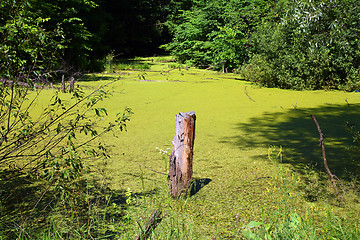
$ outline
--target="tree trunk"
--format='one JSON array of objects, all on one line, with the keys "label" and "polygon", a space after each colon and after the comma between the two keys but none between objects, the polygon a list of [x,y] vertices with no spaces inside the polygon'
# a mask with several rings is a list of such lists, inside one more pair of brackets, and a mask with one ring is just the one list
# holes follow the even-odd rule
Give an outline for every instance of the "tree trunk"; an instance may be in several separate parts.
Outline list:
[{"label": "tree trunk", "polygon": [[170,193],[172,194],[173,198],[177,198],[184,193],[185,197],[189,188],[192,176],[193,158],[193,150],[195,134],[195,121],[196,119],[195,112],[191,111],[192,112],[182,113],[182,112],[176,115],[176,126],[174,140],[172,141],[173,147],[172,153],[170,157],[169,170],[169,176],[168,174]]}]

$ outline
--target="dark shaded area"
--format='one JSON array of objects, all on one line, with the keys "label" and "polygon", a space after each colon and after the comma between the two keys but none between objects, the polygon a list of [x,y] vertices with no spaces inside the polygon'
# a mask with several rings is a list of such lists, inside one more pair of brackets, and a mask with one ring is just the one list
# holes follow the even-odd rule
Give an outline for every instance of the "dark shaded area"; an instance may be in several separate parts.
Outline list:
[{"label": "dark shaded area", "polygon": [[[311,114],[315,115],[320,125],[324,135],[325,146],[328,164],[332,172],[340,178],[347,179],[351,177],[360,175],[360,156],[358,147],[352,140],[352,135],[347,131],[346,124],[348,122],[360,126],[360,104],[354,104],[346,105],[345,103],[342,105],[329,104],[316,108],[303,109],[299,108],[265,114],[256,118],[251,119],[250,123],[238,123],[234,129],[235,135],[226,138],[222,142],[234,144],[242,149],[255,148],[260,145],[264,146],[269,145],[282,146],[284,151],[283,163],[290,163],[296,172],[304,173],[310,166],[321,171],[325,171],[323,161],[321,148],[319,144],[319,135],[316,126],[310,116]],[[237,130],[241,129],[242,134],[236,135]]]},{"label": "dark shaded area", "polygon": [[[77,82],[100,81],[112,80],[114,81],[120,78],[121,78],[122,74],[126,75],[129,73],[125,71],[137,71],[141,74],[141,71],[146,71],[154,64],[150,62],[145,60],[125,59],[117,59],[113,61],[112,60],[111,66],[109,66],[108,72],[104,74],[100,74],[94,75],[91,74],[83,75],[76,79]],[[139,80],[139,75],[134,75],[132,78]],[[109,76],[109,74],[113,74],[113,76]],[[66,84],[68,84],[68,80],[66,80]],[[88,86],[83,86],[81,87],[85,88]]]},{"label": "dark shaded area", "polygon": [[[66,239],[72,239],[79,236],[70,229],[88,228],[89,233],[92,237],[107,235],[109,239],[114,239],[121,229],[113,230],[96,224],[115,224],[120,225],[128,220],[125,217],[125,212],[127,205],[125,191],[116,191],[111,189],[101,181],[95,179],[89,180],[81,180],[77,182],[70,183],[62,186],[63,191],[59,190],[60,186],[55,184],[50,187],[42,182],[37,182],[26,177],[16,177],[6,181],[7,172],[0,171],[0,208],[0,235],[6,239],[17,239],[22,228],[26,227],[25,232],[30,237],[36,237],[38,231],[42,232],[54,223],[52,221],[60,216],[62,217],[56,224],[68,225],[70,227],[58,226],[56,231],[62,230],[57,234]],[[31,232],[26,231],[31,228]]]},{"label": "dark shaded area", "polygon": [[111,0],[100,2],[100,8],[106,17],[102,19],[104,22],[103,27],[107,29],[102,39],[101,44],[107,47],[102,49],[105,53],[113,50],[122,57],[143,56],[148,56],[156,54],[164,54],[164,51],[158,48],[160,45],[170,41],[170,35],[164,24],[166,20],[169,9],[168,8],[168,1],[149,0],[145,1]]},{"label": "dark shaded area", "polygon": [[154,189],[146,191],[143,191],[139,193],[133,193],[133,197],[134,196],[138,198],[144,197],[147,196],[155,195],[159,193],[159,189],[157,188]]},{"label": "dark shaded area", "polygon": [[[78,78],[77,82],[81,82],[96,81],[102,81],[111,80],[115,80],[115,77],[118,77],[118,75],[113,77],[105,76],[103,76],[99,75],[101,76],[89,75],[84,75],[86,76],[82,76],[79,80]],[[83,86],[81,87],[85,87],[87,86]]]},{"label": "dark shaded area", "polygon": [[198,192],[204,187],[212,181],[210,178],[204,178],[196,179],[197,178],[193,179],[189,190],[190,190],[190,196],[192,196],[196,194]]}]

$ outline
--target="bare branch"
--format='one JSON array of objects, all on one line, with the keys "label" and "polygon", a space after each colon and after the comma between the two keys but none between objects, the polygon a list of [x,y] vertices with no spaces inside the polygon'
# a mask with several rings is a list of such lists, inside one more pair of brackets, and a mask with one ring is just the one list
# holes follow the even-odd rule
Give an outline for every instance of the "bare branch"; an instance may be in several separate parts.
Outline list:
[{"label": "bare branch", "polygon": [[322,153],[324,162],[324,166],[330,178],[333,185],[335,191],[338,196],[339,196],[339,193],[336,181],[337,180],[341,183],[338,177],[331,172],[329,167],[328,166],[325,150],[324,141],[324,135],[321,129],[319,124],[316,119],[314,115],[311,115],[311,117],[316,125],[320,136],[320,145],[322,149]]},{"label": "bare branch", "polygon": [[146,224],[141,231],[134,239],[135,240],[141,240],[149,238],[152,232],[166,215],[166,213],[164,213],[161,217],[161,211],[160,211],[157,209],[155,209],[153,213],[148,220]]}]

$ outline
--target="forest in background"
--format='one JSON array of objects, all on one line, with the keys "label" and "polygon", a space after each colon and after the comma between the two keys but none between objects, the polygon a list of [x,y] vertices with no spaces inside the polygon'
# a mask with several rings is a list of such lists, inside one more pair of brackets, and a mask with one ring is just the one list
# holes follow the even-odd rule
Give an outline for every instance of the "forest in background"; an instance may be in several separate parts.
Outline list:
[{"label": "forest in background", "polygon": [[92,1],[74,0],[58,0],[54,1],[32,0],[21,0],[17,1],[2,1],[0,5],[1,61],[8,64],[2,68],[2,73],[18,71],[24,67],[29,67],[34,64],[41,69],[58,69],[70,67],[76,70],[89,71],[101,71],[103,66],[103,58],[113,50],[118,57],[124,58],[136,55],[152,55],[159,52],[158,46],[169,41],[169,36],[164,29],[163,24],[167,15],[167,5],[161,1],[152,0],[148,1],[128,1],[124,0],[116,1],[111,1],[96,0]]},{"label": "forest in background", "polygon": [[49,2],[42,0],[22,0],[20,1],[1,1],[0,6],[0,26],[1,38],[0,59],[4,64],[0,71],[9,77],[25,68],[31,68],[37,71],[67,69],[98,72],[104,69],[106,55],[111,54],[117,58],[158,55],[167,53],[175,56],[179,62],[201,67],[210,67],[216,70],[239,72],[246,79],[262,86],[295,89],[338,89],[350,91],[359,89],[360,29],[360,8],[357,0],[298,0],[294,1],[284,0],[229,0],[161,0],[133,1],[95,0],[89,1],[79,0],[53,1]]}]

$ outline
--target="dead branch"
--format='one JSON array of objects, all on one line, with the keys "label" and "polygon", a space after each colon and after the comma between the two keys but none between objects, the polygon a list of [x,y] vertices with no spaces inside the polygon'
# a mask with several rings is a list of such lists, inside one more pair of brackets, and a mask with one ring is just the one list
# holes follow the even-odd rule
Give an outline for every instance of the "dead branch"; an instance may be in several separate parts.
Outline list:
[{"label": "dead branch", "polygon": [[[316,125],[320,136],[320,145],[322,149],[322,153],[324,162],[324,166],[328,174],[329,175],[335,191],[338,196],[339,196],[339,193],[338,188],[336,183],[336,179],[341,185],[341,182],[338,177],[331,172],[328,166],[325,149],[324,142],[324,135],[321,129],[319,124],[316,119],[314,115],[311,115],[311,117]],[[344,189],[343,192],[345,195]]]},{"label": "dead branch", "polygon": [[346,98],[345,101],[346,102],[349,107],[350,105],[350,104]]},{"label": "dead branch", "polygon": [[251,101],[255,102],[255,100],[254,100],[248,95],[247,90],[247,86],[245,86],[245,90],[244,91],[247,96]]},{"label": "dead branch", "polygon": [[62,82],[61,87],[62,85],[61,90],[63,92],[65,92],[66,89],[65,84],[65,79],[63,74],[62,77]]},{"label": "dead branch", "polygon": [[149,238],[152,232],[161,221],[166,215],[166,213],[164,213],[161,217],[161,211],[158,211],[158,209],[155,209],[153,213],[149,219],[148,220],[146,224],[141,231],[134,239],[135,240],[143,240]]},{"label": "dead branch", "polygon": [[68,86],[69,92],[73,92],[74,90],[74,85],[75,81],[74,77],[70,77],[69,82],[69,88]]},{"label": "dead branch", "polygon": [[137,162],[133,162],[147,169],[156,173],[164,175],[169,175],[166,173],[160,172],[150,168],[144,165]]},{"label": "dead branch", "polygon": [[216,66],[210,65],[212,66],[207,67],[205,70],[210,70]]}]

